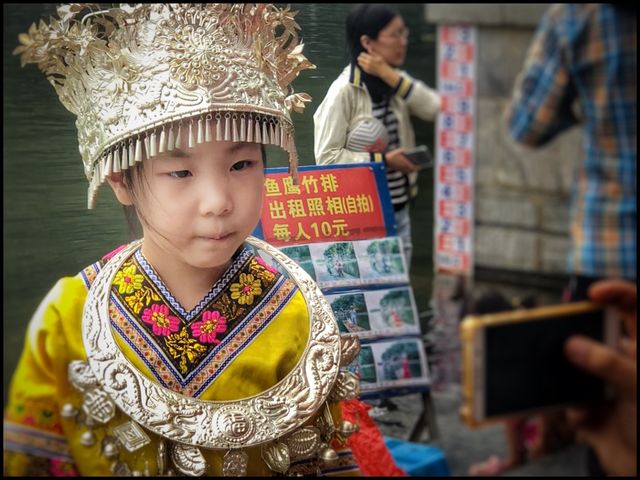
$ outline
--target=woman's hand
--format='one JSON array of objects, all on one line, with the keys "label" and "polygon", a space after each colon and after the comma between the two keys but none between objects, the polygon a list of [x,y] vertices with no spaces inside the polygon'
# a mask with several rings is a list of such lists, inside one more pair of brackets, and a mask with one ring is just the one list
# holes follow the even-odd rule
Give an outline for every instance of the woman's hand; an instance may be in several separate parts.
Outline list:
[{"label": "woman's hand", "polygon": [[402,146],[389,152],[385,154],[386,163],[389,168],[400,171],[404,173],[408,173],[417,172],[419,169],[419,167],[410,161],[404,154],[405,149]]},{"label": "woman's hand", "polygon": [[384,60],[383,57],[374,52],[369,53],[361,52],[357,59],[358,64],[362,70],[368,74],[376,76],[380,78],[391,87],[395,87],[399,82],[401,77],[399,73]]}]

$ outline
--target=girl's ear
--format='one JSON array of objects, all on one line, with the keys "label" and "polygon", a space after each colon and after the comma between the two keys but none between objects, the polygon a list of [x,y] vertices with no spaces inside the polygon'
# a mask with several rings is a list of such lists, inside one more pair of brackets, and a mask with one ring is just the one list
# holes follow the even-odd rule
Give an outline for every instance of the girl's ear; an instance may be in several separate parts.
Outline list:
[{"label": "girl's ear", "polygon": [[121,171],[116,173],[113,173],[107,177],[107,181],[112,189],[118,201],[123,205],[132,205],[133,203],[129,190],[127,186],[124,182],[124,177]]}]

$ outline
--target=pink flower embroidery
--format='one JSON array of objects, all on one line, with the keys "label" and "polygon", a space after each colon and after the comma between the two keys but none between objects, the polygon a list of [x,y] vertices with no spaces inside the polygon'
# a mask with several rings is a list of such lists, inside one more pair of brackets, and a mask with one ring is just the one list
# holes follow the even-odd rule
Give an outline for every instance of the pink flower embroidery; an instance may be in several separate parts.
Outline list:
[{"label": "pink flower embroidery", "polygon": [[267,263],[261,258],[256,256],[255,258],[256,262],[270,272],[274,274],[278,271],[273,267]]},{"label": "pink flower embroidery", "polygon": [[226,318],[217,311],[205,311],[201,321],[196,322],[191,325],[193,335],[198,338],[201,343],[211,343],[218,344],[221,342],[217,338],[218,334],[226,332],[227,330]]},{"label": "pink flower embroidery", "polygon": [[177,317],[169,315],[169,310],[166,305],[154,304],[150,308],[146,308],[143,313],[142,318],[143,322],[152,325],[154,335],[168,337],[171,333],[179,331],[180,321]]},{"label": "pink flower embroidery", "polygon": [[72,464],[61,459],[53,458],[50,461],[50,474],[55,477],[61,477],[72,476],[74,477],[79,475]]}]

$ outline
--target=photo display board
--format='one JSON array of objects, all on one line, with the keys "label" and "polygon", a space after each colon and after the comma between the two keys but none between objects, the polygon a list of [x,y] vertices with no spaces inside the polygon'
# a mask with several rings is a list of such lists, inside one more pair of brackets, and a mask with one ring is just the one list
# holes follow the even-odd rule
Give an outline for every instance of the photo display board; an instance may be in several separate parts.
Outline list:
[{"label": "photo display board", "polygon": [[[395,236],[393,210],[384,171],[380,164],[356,164],[348,166],[316,167],[301,167],[297,189],[291,190],[291,179],[284,169],[266,169],[271,195],[265,183],[265,200],[260,224],[253,234],[274,244],[299,265],[316,281],[334,312],[341,334],[357,334],[361,343],[361,353],[347,368],[361,379],[361,399],[400,395],[428,390],[430,383],[427,359],[420,331],[419,317],[400,238]],[[374,205],[366,213],[346,208],[348,201],[363,194]],[[344,229],[324,228],[314,229],[312,225],[335,225],[337,221],[347,225]],[[311,205],[324,207],[325,215],[311,215]],[[308,237],[297,235],[301,231],[314,231]],[[319,187],[317,192],[312,188],[313,183]],[[264,261],[270,262],[270,258],[263,256]],[[327,191],[320,195],[324,185]]]}]

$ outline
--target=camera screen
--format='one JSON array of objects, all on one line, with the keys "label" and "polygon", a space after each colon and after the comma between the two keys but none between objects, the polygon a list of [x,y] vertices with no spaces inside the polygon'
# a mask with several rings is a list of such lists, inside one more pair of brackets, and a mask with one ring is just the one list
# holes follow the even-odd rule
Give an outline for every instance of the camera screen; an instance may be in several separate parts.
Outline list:
[{"label": "camera screen", "polygon": [[604,310],[590,312],[531,321],[517,322],[487,327],[485,334],[486,369],[485,386],[486,417],[488,417],[568,403],[580,403],[601,400],[604,395],[604,382],[586,373],[569,363],[564,354],[563,345],[566,339],[575,334],[587,336],[599,341],[604,341]]}]

